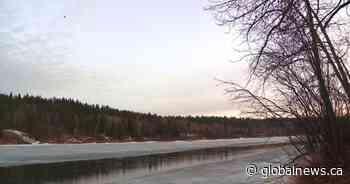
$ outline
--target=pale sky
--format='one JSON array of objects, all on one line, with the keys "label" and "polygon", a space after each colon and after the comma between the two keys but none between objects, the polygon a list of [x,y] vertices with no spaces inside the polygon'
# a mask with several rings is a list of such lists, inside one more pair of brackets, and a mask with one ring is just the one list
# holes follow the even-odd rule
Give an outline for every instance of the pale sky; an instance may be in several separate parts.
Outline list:
[{"label": "pale sky", "polygon": [[2,76],[0,80],[0,93],[26,93],[48,97],[71,97],[88,103],[108,105],[120,109],[141,112],[149,112],[166,115],[236,115],[240,108],[231,103],[228,96],[224,94],[224,88],[215,78],[238,81],[244,81],[246,69],[243,63],[233,63],[229,61],[238,59],[238,52],[233,49],[240,49],[240,43],[234,33],[227,34],[228,28],[217,26],[210,12],[204,11],[204,7],[209,3],[205,0],[189,0],[166,1],[162,0],[132,1],[104,0],[100,1],[84,0],[79,1],[67,0],[33,1],[1,0],[0,5],[0,72]]}]

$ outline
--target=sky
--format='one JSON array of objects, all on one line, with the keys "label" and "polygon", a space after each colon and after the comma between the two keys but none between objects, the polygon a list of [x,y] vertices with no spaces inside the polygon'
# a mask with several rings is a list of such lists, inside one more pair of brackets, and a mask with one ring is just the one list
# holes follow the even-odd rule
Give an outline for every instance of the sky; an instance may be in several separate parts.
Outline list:
[{"label": "sky", "polygon": [[80,100],[87,103],[108,105],[115,108],[126,110],[164,115],[218,115],[235,116],[239,114],[239,106],[231,103],[229,96],[224,91],[225,87],[219,83],[216,79],[240,81],[246,80],[246,64],[234,62],[238,59],[241,43],[235,34],[226,27],[217,26],[210,12],[203,10],[209,3],[205,0],[189,0],[166,1],[159,0],[137,1],[124,1],[106,0],[102,1],[84,0],[77,1],[71,0],[33,1],[1,0],[0,5],[0,72],[2,76],[0,80],[0,93],[15,93],[38,95],[45,97],[68,97]]}]

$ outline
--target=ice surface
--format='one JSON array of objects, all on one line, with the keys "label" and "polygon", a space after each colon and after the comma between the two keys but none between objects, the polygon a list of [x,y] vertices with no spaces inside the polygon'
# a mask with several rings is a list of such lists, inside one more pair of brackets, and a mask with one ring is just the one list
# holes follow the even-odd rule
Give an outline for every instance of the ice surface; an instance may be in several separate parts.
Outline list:
[{"label": "ice surface", "polygon": [[285,142],[289,139],[285,137],[273,137],[271,138],[245,138],[229,139],[209,140],[187,141],[157,142],[144,142],[122,143],[95,144],[48,144],[26,145],[0,145],[0,167],[6,167],[10,166],[31,164],[38,163],[48,163],[83,160],[92,160],[110,158],[118,158],[131,157],[155,154],[177,152],[193,150],[198,149],[231,146],[244,146],[279,143]]},{"label": "ice surface", "polygon": [[[149,175],[129,179],[127,183],[130,184],[248,184],[255,183],[253,184],[266,183],[279,183],[281,179],[273,178],[264,178],[258,175],[252,177],[246,176],[245,169],[248,164],[255,164],[259,167],[264,167],[267,163],[286,162],[285,152],[280,148],[270,148],[268,149],[260,149],[241,153],[243,154],[239,154],[233,159],[220,161],[198,165],[166,171],[165,172],[153,173]],[[114,184],[119,182],[111,182]]]}]

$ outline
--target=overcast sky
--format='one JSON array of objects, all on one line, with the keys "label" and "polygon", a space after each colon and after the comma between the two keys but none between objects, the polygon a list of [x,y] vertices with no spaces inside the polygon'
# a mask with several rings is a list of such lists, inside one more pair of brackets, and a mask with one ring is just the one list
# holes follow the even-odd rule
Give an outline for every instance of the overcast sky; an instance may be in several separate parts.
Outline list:
[{"label": "overcast sky", "polygon": [[239,110],[239,106],[234,106],[224,94],[224,86],[219,86],[215,78],[240,81],[245,79],[243,63],[234,64],[229,61],[237,59],[237,53],[233,50],[240,47],[240,42],[234,40],[233,34],[227,34],[227,28],[217,26],[211,14],[202,9],[207,5],[207,0],[185,0],[169,1],[159,0],[137,1],[121,1],[115,0],[93,1],[87,0],[75,1],[71,0],[33,1],[1,0],[0,5],[0,93],[26,93],[48,97],[70,97],[89,103],[109,105],[116,108],[141,112],[149,112],[168,115],[236,115]]}]

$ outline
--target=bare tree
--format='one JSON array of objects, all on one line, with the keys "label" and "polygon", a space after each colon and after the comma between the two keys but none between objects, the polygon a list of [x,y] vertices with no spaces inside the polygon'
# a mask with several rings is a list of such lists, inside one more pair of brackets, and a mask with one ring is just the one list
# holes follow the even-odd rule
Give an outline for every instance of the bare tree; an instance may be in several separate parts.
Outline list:
[{"label": "bare tree", "polygon": [[[227,92],[233,95],[233,100],[249,104],[252,114],[275,118],[290,117],[303,123],[305,135],[297,137],[298,141],[295,148],[303,155],[320,154],[325,163],[345,165],[345,143],[344,130],[341,120],[345,118],[349,119],[350,91],[350,78],[349,67],[347,59],[349,46],[349,36],[347,27],[349,23],[347,19],[346,9],[350,4],[350,0],[327,1],[323,0],[219,0],[210,3],[208,10],[212,11],[219,25],[224,25],[238,28],[251,46],[250,53],[243,59],[249,61],[251,84],[243,87],[233,82],[224,82],[229,85]],[[257,91],[255,86],[259,86]]]}]

